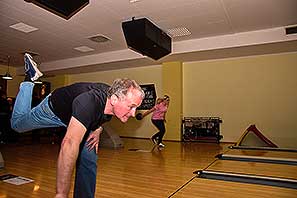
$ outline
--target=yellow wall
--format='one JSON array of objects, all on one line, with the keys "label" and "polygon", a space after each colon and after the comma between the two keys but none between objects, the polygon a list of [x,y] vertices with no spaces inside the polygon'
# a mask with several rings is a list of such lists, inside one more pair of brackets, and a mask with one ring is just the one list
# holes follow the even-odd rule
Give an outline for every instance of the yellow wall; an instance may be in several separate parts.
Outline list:
[{"label": "yellow wall", "polygon": [[[165,136],[165,140],[180,140],[180,121],[182,116],[217,116],[222,118],[221,133],[224,137],[222,141],[235,142],[250,124],[256,124],[257,128],[261,131],[274,142],[283,147],[293,147],[297,148],[297,126],[296,122],[297,112],[297,80],[296,76],[297,70],[297,53],[283,54],[239,58],[185,63],[175,62],[152,66],[81,74],[51,77],[42,79],[52,83],[52,90],[58,87],[76,82],[104,82],[111,84],[115,78],[124,77],[134,79],[140,84],[149,84],[154,83],[156,87],[157,96],[161,96],[167,94],[171,96],[171,101],[168,113],[167,132]],[[150,115],[141,121],[132,118],[124,125],[115,118],[108,124],[121,136],[148,138],[157,131],[150,121]],[[15,96],[18,90],[18,84],[23,80],[23,76],[16,77],[13,67],[10,72],[15,76],[13,80],[8,82],[8,96]],[[0,72],[5,73],[7,67],[0,67]]]},{"label": "yellow wall", "polygon": [[183,70],[184,79],[183,84],[183,110],[184,116],[216,116],[221,117],[223,121],[221,131],[224,137],[223,141],[236,141],[250,124],[256,124],[257,128],[276,143],[284,147],[293,147],[297,148],[297,124],[296,120],[297,116],[297,80],[296,76],[297,72],[297,53],[291,54],[283,54],[241,58],[199,62],[185,63]]},{"label": "yellow wall", "polygon": [[67,75],[56,75],[58,76],[48,77],[42,77],[41,81],[46,81],[51,83],[51,91],[52,91],[60,87],[62,87],[69,84],[69,76]]},{"label": "yellow wall", "polygon": [[163,84],[162,89],[163,89],[163,93],[169,95],[170,97],[170,102],[168,110],[166,116],[166,132],[164,138],[164,139],[175,140],[181,140],[181,131],[182,109],[182,82],[183,84],[182,77],[182,62],[167,62],[162,64],[162,80]]},{"label": "yellow wall", "polygon": [[[140,84],[155,84],[157,95],[157,97],[161,97],[165,94],[169,94],[171,98],[170,107],[168,111],[166,127],[167,129],[164,139],[171,140],[180,140],[181,123],[182,105],[182,62],[170,62],[162,65],[116,70],[83,74],[69,75],[69,81],[70,83],[86,81],[91,82],[103,82],[111,84],[114,79],[127,77],[136,80]],[[113,128],[120,136],[144,138],[150,137],[157,131],[151,122],[151,117],[150,115],[139,121],[132,117],[127,123],[123,124],[115,118],[109,123],[106,124]]]}]

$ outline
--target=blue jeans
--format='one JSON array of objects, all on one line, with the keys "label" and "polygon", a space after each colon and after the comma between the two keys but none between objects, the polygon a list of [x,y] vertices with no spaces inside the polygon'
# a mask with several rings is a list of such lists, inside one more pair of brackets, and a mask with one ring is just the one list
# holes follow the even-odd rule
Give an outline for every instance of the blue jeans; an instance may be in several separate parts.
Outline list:
[{"label": "blue jeans", "polygon": [[80,146],[80,151],[76,164],[75,182],[74,187],[74,198],[94,198],[96,186],[97,163],[98,156],[93,148],[90,152],[88,149],[86,140],[88,136],[85,136]]},{"label": "blue jeans", "polygon": [[[30,82],[22,82],[15,102],[11,119],[11,125],[14,130],[21,133],[35,129],[53,127],[60,127],[62,126],[67,127],[52,111],[49,106],[49,95],[38,105],[31,109],[32,95],[34,83]],[[93,198],[95,193],[96,184],[97,162],[98,157],[94,149],[90,151],[88,149],[86,140],[89,134],[87,132],[81,143],[79,155],[76,164],[76,168],[74,196],[76,198]]]},{"label": "blue jeans", "polygon": [[11,120],[11,126],[15,131],[20,132],[24,132],[32,130],[42,128],[67,126],[51,111],[49,107],[48,102],[49,95],[37,106],[32,109],[31,110],[32,94],[34,86],[34,83],[30,82],[22,82],[14,105]]}]

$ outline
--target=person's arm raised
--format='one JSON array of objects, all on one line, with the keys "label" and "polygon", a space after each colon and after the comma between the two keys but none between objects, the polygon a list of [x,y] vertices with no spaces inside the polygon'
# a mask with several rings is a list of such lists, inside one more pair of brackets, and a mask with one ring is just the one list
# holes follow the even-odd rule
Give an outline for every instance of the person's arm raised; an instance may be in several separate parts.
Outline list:
[{"label": "person's arm raised", "polygon": [[78,156],[80,144],[84,136],[86,131],[86,127],[74,117],[71,117],[71,119],[67,129],[67,131],[61,145],[61,148],[59,154],[57,165],[56,191],[56,198],[67,198],[70,190],[72,174]]}]

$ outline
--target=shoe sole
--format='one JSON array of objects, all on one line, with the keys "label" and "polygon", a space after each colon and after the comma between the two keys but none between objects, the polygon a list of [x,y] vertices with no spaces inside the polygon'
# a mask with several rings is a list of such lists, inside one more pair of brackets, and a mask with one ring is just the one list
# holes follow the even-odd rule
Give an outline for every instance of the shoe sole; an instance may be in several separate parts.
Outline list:
[{"label": "shoe sole", "polygon": [[25,65],[27,60],[28,62],[29,60],[29,65],[30,63],[33,68],[35,72],[35,75],[32,77],[31,78],[32,81],[34,81],[41,77],[42,76],[44,75],[39,71],[38,67],[37,69],[37,64],[31,59],[33,59],[31,55],[26,53],[24,56],[25,56]]}]

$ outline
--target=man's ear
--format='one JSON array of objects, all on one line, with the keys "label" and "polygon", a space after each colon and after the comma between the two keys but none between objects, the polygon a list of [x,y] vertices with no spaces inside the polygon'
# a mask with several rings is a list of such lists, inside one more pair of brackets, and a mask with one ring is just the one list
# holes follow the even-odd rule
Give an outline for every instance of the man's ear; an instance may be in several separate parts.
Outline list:
[{"label": "man's ear", "polygon": [[113,105],[118,101],[118,97],[114,94],[110,97],[111,104]]}]

